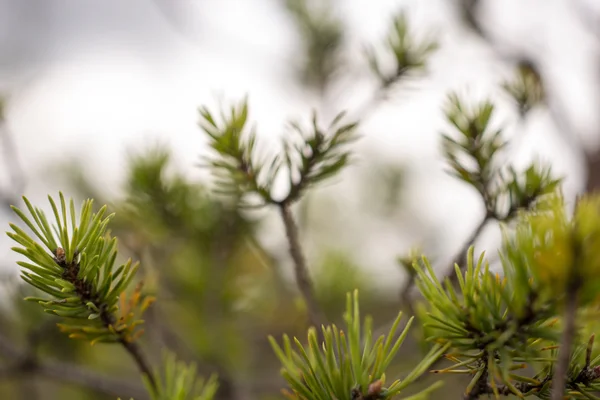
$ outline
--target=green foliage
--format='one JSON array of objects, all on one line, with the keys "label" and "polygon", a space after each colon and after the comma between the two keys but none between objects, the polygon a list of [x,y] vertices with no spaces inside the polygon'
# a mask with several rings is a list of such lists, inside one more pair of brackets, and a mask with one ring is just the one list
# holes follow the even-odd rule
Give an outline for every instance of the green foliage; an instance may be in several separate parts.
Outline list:
[{"label": "green foliage", "polygon": [[431,39],[426,39],[419,42],[410,34],[408,21],[405,13],[400,13],[393,19],[391,32],[386,40],[385,47],[386,45],[385,54],[394,59],[394,70],[389,72],[385,71],[382,67],[382,61],[376,50],[372,48],[367,48],[367,55],[370,67],[373,72],[380,81],[385,89],[407,74],[421,71],[425,68],[427,59],[433,51],[439,48],[437,42]]},{"label": "green foliage", "polygon": [[380,299],[381,295],[377,289],[374,281],[364,266],[358,265],[348,255],[341,252],[327,252],[323,258],[323,260],[314,275],[315,289],[316,296],[323,308],[326,315],[336,315],[344,310],[346,305],[345,301],[346,293],[354,288],[359,290],[361,294],[363,309],[366,303],[375,302],[380,305],[382,303]]},{"label": "green foliage", "polygon": [[[285,392],[289,398],[310,400],[317,399],[389,399],[399,394],[411,383],[422,375],[429,367],[448,347],[435,346],[404,380],[396,380],[386,387],[386,379],[385,372],[396,355],[407,335],[413,319],[410,319],[398,338],[394,340],[403,313],[399,313],[389,333],[381,336],[373,343],[372,318],[366,318],[362,327],[358,301],[358,290],[353,295],[347,294],[346,312],[344,316],[346,331],[340,330],[334,325],[322,327],[324,342],[319,346],[316,328],[310,328],[308,335],[308,349],[297,338],[293,339],[294,345],[287,335],[283,335],[283,348],[278,344],[272,336],[269,337],[272,347],[283,365],[282,374],[290,386],[292,392]],[[436,384],[410,399],[426,398],[427,394],[440,385]]]},{"label": "green foliage", "polygon": [[313,114],[312,123],[309,129],[303,128],[299,123],[293,122],[291,126],[296,135],[290,137],[284,141],[284,157],[291,184],[291,189],[283,202],[291,203],[299,199],[303,192],[318,183],[330,178],[336,174],[350,162],[351,155],[346,146],[358,139],[355,133],[358,126],[356,122],[340,125],[346,113],[342,112],[336,116],[325,130],[319,127],[316,113]]},{"label": "green foliage", "polygon": [[[488,101],[482,102],[471,110],[467,109],[463,101],[455,94],[450,94],[446,112],[447,119],[460,134],[457,141],[447,134],[442,134],[444,152],[453,170],[451,174],[475,187],[484,198],[490,197],[488,185],[494,180],[495,172],[492,162],[498,151],[507,145],[501,138],[501,130],[492,131],[489,123],[494,110],[493,104]],[[468,169],[458,158],[458,154],[467,155],[474,166]]]},{"label": "green foliage", "polygon": [[222,204],[210,197],[210,193],[204,185],[191,181],[178,171],[171,171],[173,155],[165,146],[153,146],[144,152],[130,157],[128,176],[124,189],[125,193],[125,200],[114,205],[120,211],[114,223],[118,232],[128,231],[128,236],[135,235],[144,243],[159,246],[175,236],[180,240],[193,237],[197,240],[204,242],[213,240],[216,225],[226,216],[232,220],[241,231],[246,232],[250,230],[249,222],[243,221],[239,215],[228,215]]},{"label": "green foliage", "polygon": [[[206,165],[210,167],[216,179],[218,193],[234,196],[241,199],[246,194],[258,195],[261,201],[257,206],[268,204],[290,204],[298,200],[304,191],[318,183],[331,177],[347,165],[350,159],[350,153],[345,147],[357,138],[354,134],[357,127],[356,122],[340,125],[345,113],[340,113],[324,131],[319,127],[316,114],[313,115],[311,129],[305,130],[298,122],[289,124],[296,134],[284,139],[284,152],[263,163],[257,160],[256,148],[257,138],[255,129],[247,130],[248,104],[245,99],[236,107],[232,107],[228,116],[221,112],[222,123],[217,122],[211,112],[205,106],[200,110],[201,118],[200,125],[209,137],[211,149],[217,154],[206,158]],[[274,199],[272,195],[273,185],[276,179],[285,169],[287,173],[289,193],[281,200]],[[239,205],[246,206],[253,205],[242,201]]]},{"label": "green foliage", "polygon": [[117,250],[117,240],[105,231],[112,215],[106,216],[106,205],[97,212],[93,212],[91,199],[84,201],[78,215],[72,199],[67,203],[61,192],[59,205],[49,196],[54,218],[54,225],[50,224],[44,212],[31,204],[27,198],[23,197],[31,218],[18,208],[12,207],[15,212],[35,235],[40,244],[15,224],[9,224],[14,232],[7,232],[8,236],[23,247],[12,247],[14,251],[26,257],[29,261],[18,261],[22,269],[21,277],[25,282],[52,297],[48,298],[30,297],[26,299],[41,304],[47,313],[67,318],[67,323],[59,326],[72,337],[97,342],[133,341],[142,333],[137,327],[143,322],[139,317],[151,302],[152,298],[142,298],[139,286],[129,299],[124,294],[134,277],[139,264],[132,264],[131,258],[116,268]]},{"label": "green foliage", "polygon": [[[470,249],[467,268],[463,275],[458,268],[456,272],[459,278],[460,290],[458,294],[448,280],[444,285],[436,278],[428,261],[424,259],[425,268],[415,264],[419,278],[417,284],[431,307],[424,325],[428,332],[428,339],[443,343],[452,343],[453,348],[460,352],[460,357],[470,362],[462,364],[479,369],[497,367],[505,383],[509,381],[508,372],[514,360],[521,361],[536,354],[534,343],[541,339],[555,340],[559,337],[551,327],[554,310],[545,302],[540,300],[537,294],[529,284],[528,275],[530,271],[520,264],[516,267],[508,263],[504,263],[504,278],[490,272],[489,267],[482,254],[476,262],[473,258],[473,248]],[[494,358],[497,353],[499,357],[500,362]],[[483,356],[488,358],[481,362]]]},{"label": "green foliage", "polygon": [[541,168],[533,164],[525,170],[524,179],[512,167],[508,167],[507,173],[498,167],[498,156],[508,143],[501,138],[502,129],[492,129],[490,122],[494,112],[494,106],[490,101],[485,101],[469,109],[457,94],[450,94],[446,113],[447,119],[460,135],[456,140],[446,133],[442,135],[444,153],[452,169],[451,174],[475,188],[479,193],[484,201],[488,217],[504,221],[516,216],[517,210],[530,208],[539,196],[553,192],[561,181],[552,177],[549,168]]},{"label": "green foliage", "polygon": [[[300,70],[301,80],[309,86],[323,92],[334,77],[341,65],[341,52],[345,37],[345,32],[340,20],[333,15],[331,8],[332,4],[326,1],[310,2],[310,0],[285,0],[286,7],[302,34],[303,45],[306,58]],[[317,3],[319,7],[313,7]]]},{"label": "green foliage", "polygon": [[529,63],[524,62],[518,65],[514,81],[505,82],[503,85],[504,90],[511,96],[517,105],[521,115],[524,116],[535,107],[544,103],[545,99],[545,93],[541,78],[537,70]]},{"label": "green foliage", "polygon": [[[275,275],[272,261],[254,238],[255,224],[237,210],[213,197],[205,185],[192,180],[173,168],[171,152],[154,147],[131,158],[123,200],[112,204],[117,213],[113,222],[114,233],[133,254],[141,254],[146,290],[159,291],[161,300],[154,309],[160,316],[157,324],[170,326],[177,333],[178,343],[199,358],[222,368],[243,369],[252,347],[247,344],[248,337],[265,335],[264,331],[255,332],[256,329],[266,329],[258,321],[269,324],[278,319],[277,308],[286,303],[287,290],[273,290],[282,285]],[[247,335],[239,335],[242,325]]]},{"label": "green foliage", "polygon": [[553,178],[551,172],[550,168],[541,168],[533,163],[532,165],[519,175],[512,166],[508,168],[508,173],[511,178],[504,178],[504,184],[499,191],[500,195],[497,197],[496,204],[501,196],[508,197],[508,210],[504,213],[500,212],[500,207],[496,207],[496,216],[501,220],[505,221],[510,219],[515,216],[519,210],[532,208],[536,201],[546,195],[553,193],[557,188],[561,180]]},{"label": "green foliage", "polygon": [[420,262],[421,249],[417,247],[412,247],[414,248],[410,248],[407,254],[397,257],[397,263],[402,270],[404,272],[408,275],[408,279],[412,280],[416,276],[416,272],[412,265],[416,262]]},{"label": "green foliage", "polygon": [[164,357],[163,371],[156,371],[156,376],[159,376],[157,388],[156,392],[153,391],[151,386],[147,381],[146,384],[151,394],[152,392],[151,400],[212,400],[217,392],[218,386],[217,375],[212,375],[206,380],[197,378],[195,363],[187,364],[177,361],[175,355],[171,353],[166,353]]},{"label": "green foliage", "polygon": [[[597,195],[580,199],[573,218],[568,218],[562,196],[551,194],[540,199],[533,210],[521,214],[515,235],[506,235],[502,252],[502,276],[491,272],[483,254],[475,261],[472,246],[468,255],[467,269],[463,274],[457,265],[458,291],[448,280],[440,282],[425,257],[422,264],[414,263],[418,275],[417,284],[428,304],[427,313],[423,317],[428,341],[451,345],[452,352],[446,356],[454,365],[436,372],[466,374],[473,377],[465,392],[475,398],[483,394],[528,396],[533,395],[543,399],[548,397],[556,361],[556,344],[561,336],[563,328],[559,315],[567,295],[567,287],[578,281],[579,307],[592,306],[579,311],[581,320],[597,318],[597,303],[599,286],[598,259],[597,253],[600,222],[600,199]],[[592,359],[593,339],[586,330],[577,335],[575,350],[571,355],[567,384],[571,399],[595,398],[590,393],[600,388],[600,356]],[[532,377],[518,375],[513,371],[530,366],[539,371]]]},{"label": "green foliage", "polygon": [[600,255],[597,250],[600,243],[600,199],[597,195],[584,197],[578,201],[573,217],[568,216],[562,196],[556,195],[548,198],[538,206],[534,212],[524,215],[517,229],[514,239],[506,243],[506,250],[513,258],[518,260],[523,264],[531,266],[531,274],[540,285],[538,291],[550,299],[563,297],[568,287],[577,281],[579,301],[581,305],[585,305],[597,299],[600,291]]},{"label": "green foliage", "polygon": [[[476,399],[484,395],[550,398],[553,385],[560,384],[560,356],[566,353],[568,364],[564,394],[568,399],[593,399],[600,388],[600,350],[593,345],[600,318],[600,196],[580,198],[573,216],[567,214],[563,197],[555,192],[561,180],[553,178],[550,169],[532,164],[522,172],[498,166],[500,155],[506,146],[501,129],[493,129],[494,105],[487,100],[469,109],[465,101],[452,93],[445,114],[457,135],[443,134],[444,152],[454,175],[475,188],[485,202],[486,218],[504,222],[519,219],[514,234],[506,232],[501,252],[502,273],[492,273],[483,253],[476,261],[472,246],[467,253],[466,272],[455,264],[456,286],[449,280],[439,281],[426,258],[416,259],[415,251],[397,261],[417,284],[426,301],[407,308],[416,309],[427,342],[419,341],[425,355],[405,378],[386,383],[395,369],[394,361],[412,326],[413,318],[400,330],[402,313],[398,313],[389,332],[375,340],[371,317],[361,320],[357,291],[346,296],[345,330],[334,324],[308,329],[307,345],[285,334],[281,345],[270,335],[269,343],[283,367],[281,371],[289,387],[288,398],[311,400],[348,399],[376,400],[403,395],[444,354],[453,365],[434,372],[469,375],[464,399]],[[113,206],[125,216],[112,225],[134,255],[149,256],[145,277],[164,298],[162,313],[151,315],[159,343],[181,346],[190,358],[201,359],[205,368],[218,370],[222,386],[234,392],[238,375],[249,381],[265,378],[253,371],[272,368],[265,356],[264,327],[284,332],[305,314],[292,307],[292,294],[253,240],[252,224],[243,217],[237,206],[280,206],[298,283],[313,323],[321,320],[319,311],[332,309],[341,290],[362,285],[363,302],[383,313],[383,301],[352,262],[341,256],[331,257],[313,285],[289,206],[299,200],[308,190],[336,175],[352,160],[348,145],[356,139],[357,122],[343,123],[344,113],[338,114],[327,128],[321,127],[315,113],[308,128],[294,121],[277,155],[264,157],[258,154],[258,131],[249,127],[247,99],[216,117],[206,106],[200,109],[200,125],[208,137],[211,153],[205,160],[217,181],[217,193],[233,197],[234,207],[211,197],[201,185],[191,183],[180,174],[166,175],[170,154],[159,147],[147,155],[131,158],[125,200]],[[153,400],[213,400],[219,386],[215,374],[206,380],[196,378],[196,365],[180,363],[168,352],[162,368],[153,375],[134,342],[142,333],[142,314],[154,299],[143,295],[141,283],[127,296],[138,267],[129,260],[120,265],[116,239],[107,230],[113,216],[105,206],[94,212],[92,200],[85,201],[79,210],[61,194],[59,203],[49,196],[54,222],[24,198],[28,213],[12,208],[28,228],[12,225],[8,236],[21,246],[12,249],[29,260],[18,262],[28,290],[41,291],[46,297],[27,297],[66,322],[58,325],[72,337],[92,342],[121,342],[137,362]],[[310,0],[287,0],[285,4],[302,32],[307,62],[301,66],[303,81],[323,95],[341,66],[341,52],[345,37],[342,25],[327,6],[317,9]],[[384,49],[368,49],[368,62],[384,90],[402,78],[425,69],[427,58],[438,47],[434,40],[415,40],[404,13],[395,17]],[[544,85],[536,69],[523,62],[514,81],[504,84],[504,89],[515,101],[522,116],[545,101]],[[38,336],[50,337],[41,329],[27,337],[27,350],[15,357],[18,372],[42,370],[36,355]],[[479,28],[472,11],[477,2],[466,0],[461,6],[475,29]],[[282,198],[273,198],[274,184],[281,179],[287,181],[288,191]],[[441,384],[436,383],[407,399],[424,399]],[[574,337],[557,345],[560,336],[567,337],[575,317],[579,325]],[[390,171],[387,187],[396,188],[402,176]],[[33,319],[24,307],[13,311],[29,324]],[[13,319],[0,314],[2,325],[13,325]],[[388,204],[394,207],[395,191],[391,189],[389,198]],[[383,67],[389,59],[395,65],[389,70]],[[47,375],[60,379],[60,374],[50,370]],[[516,373],[526,367],[534,373]],[[5,115],[0,101],[0,122]]]}]

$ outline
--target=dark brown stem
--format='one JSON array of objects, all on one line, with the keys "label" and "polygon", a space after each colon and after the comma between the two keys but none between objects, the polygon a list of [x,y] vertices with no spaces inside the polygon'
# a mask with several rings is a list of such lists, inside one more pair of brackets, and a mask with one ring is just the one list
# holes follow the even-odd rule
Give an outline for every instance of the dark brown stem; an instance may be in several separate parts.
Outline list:
[{"label": "dark brown stem", "polygon": [[315,297],[313,285],[309,275],[306,260],[301,247],[297,226],[295,222],[288,202],[284,202],[278,205],[284,225],[289,246],[289,252],[294,264],[294,268],[297,285],[306,303],[310,324],[317,328],[317,332],[321,326],[326,321],[319,307]]},{"label": "dark brown stem", "polygon": [[560,344],[558,356],[555,367],[552,383],[552,400],[562,400],[564,395],[567,379],[567,373],[570,361],[571,351],[572,345],[575,337],[576,329],[576,314],[577,310],[579,282],[575,281],[568,286],[565,300],[564,321],[564,328]]}]

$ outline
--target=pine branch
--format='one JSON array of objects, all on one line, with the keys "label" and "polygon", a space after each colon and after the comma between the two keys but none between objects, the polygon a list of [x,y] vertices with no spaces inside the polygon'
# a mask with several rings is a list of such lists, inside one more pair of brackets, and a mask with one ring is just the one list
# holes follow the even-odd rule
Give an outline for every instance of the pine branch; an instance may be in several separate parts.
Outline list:
[{"label": "pine branch", "polygon": [[[219,192],[230,196],[238,207],[274,206],[278,208],[285,228],[290,254],[294,263],[297,285],[306,302],[311,324],[318,328],[325,320],[316,300],[306,261],[299,239],[298,228],[291,212],[291,206],[301,198],[307,190],[339,173],[351,161],[351,155],[346,146],[357,139],[355,133],[358,123],[340,124],[346,113],[339,113],[325,130],[320,127],[314,112],[309,130],[294,122],[290,124],[293,134],[284,139],[284,152],[268,160],[259,160],[256,151],[257,136],[255,130],[246,131],[248,112],[248,104],[245,99],[238,107],[232,107],[229,116],[222,113],[222,121],[217,121],[211,112],[205,107],[200,110],[201,118],[201,126],[210,138],[210,145],[216,154],[206,158],[208,166],[216,178]],[[284,174],[289,183],[289,192],[281,199],[276,199],[272,196],[274,181]],[[259,204],[250,204],[246,199],[247,195],[253,195],[261,200]]]},{"label": "pine branch", "polygon": [[[543,102],[548,108],[551,117],[558,129],[571,149],[577,152],[583,152],[587,171],[587,176],[585,188],[585,193],[592,193],[600,187],[600,167],[600,150],[584,146],[577,142],[577,135],[575,134],[573,126],[569,123],[563,107],[563,109],[543,98]],[[460,9],[468,26],[485,41],[489,44],[490,48],[501,58],[523,65],[528,65],[537,72],[536,65],[529,59],[521,55],[511,54],[507,54],[506,51],[502,51],[498,45],[486,31],[476,15],[480,0],[457,0]],[[575,6],[580,15],[584,15],[581,11],[582,7]],[[539,84],[543,86],[543,79],[538,74]]]},{"label": "pine branch", "polygon": [[[357,289],[353,294],[347,293],[346,310],[344,316],[345,328],[341,330],[335,325],[321,327],[323,341],[317,339],[317,329],[311,327],[308,331],[308,345],[304,346],[299,339],[284,335],[282,346],[270,335],[269,340],[274,351],[283,366],[281,373],[288,383],[290,390],[283,390],[287,397],[301,400],[324,399],[341,399],[386,400],[391,399],[401,393],[421,375],[447,350],[449,346],[435,345],[404,379],[396,379],[388,386],[386,380],[386,372],[407,336],[411,324],[414,319],[410,318],[405,327],[399,330],[402,313],[401,311],[388,332],[375,340],[372,334],[372,319],[368,317],[361,321]],[[418,393],[414,398],[422,398],[441,386],[439,382]]]},{"label": "pine branch", "polygon": [[44,212],[23,198],[31,217],[16,207],[12,208],[34,235],[36,240],[16,225],[10,224],[13,232],[7,232],[8,236],[21,246],[11,248],[16,252],[25,256],[30,262],[17,261],[22,268],[22,277],[27,283],[51,296],[47,298],[30,297],[26,299],[42,305],[47,313],[67,319],[65,323],[57,324],[61,330],[68,333],[71,338],[89,340],[91,344],[98,342],[119,343],[130,354],[152,389],[156,392],[156,383],[148,362],[135,341],[144,331],[138,327],[143,323],[140,317],[154,299],[141,293],[142,283],[138,285],[128,298],[126,291],[132,281],[139,266],[129,259],[126,263],[115,268],[117,253],[117,241],[105,231],[112,215],[105,218],[106,205],[95,214],[92,210],[92,200],[83,202],[78,218],[73,200],[67,202],[61,192],[59,205],[49,196],[56,224],[51,226]]},{"label": "pine branch", "polygon": [[63,274],[63,278],[74,286],[74,290],[84,304],[92,303],[94,308],[99,310],[99,318],[105,328],[110,331],[114,331],[118,341],[133,359],[139,370],[148,380],[153,390],[156,391],[157,387],[154,374],[142,350],[138,344],[131,339],[130,334],[127,330],[116,331],[113,327],[117,326],[117,321],[113,313],[109,312],[109,305],[103,302],[98,295],[93,295],[94,291],[90,283],[79,277],[80,265],[78,262],[74,263],[68,263],[64,257],[64,249],[61,254],[59,248],[56,259],[57,264],[64,270]]}]

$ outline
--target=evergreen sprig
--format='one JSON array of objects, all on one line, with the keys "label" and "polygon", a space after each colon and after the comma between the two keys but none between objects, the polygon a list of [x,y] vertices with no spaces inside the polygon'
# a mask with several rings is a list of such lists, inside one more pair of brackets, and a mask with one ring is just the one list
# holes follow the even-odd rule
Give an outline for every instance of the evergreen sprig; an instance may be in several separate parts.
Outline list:
[{"label": "evergreen sprig", "polygon": [[[494,130],[490,127],[490,120],[494,111],[494,105],[488,101],[484,101],[469,110],[457,94],[453,93],[448,96],[448,104],[446,110],[447,119],[459,134],[459,138],[453,139],[449,134],[442,134],[442,142],[445,155],[452,169],[451,174],[473,186],[480,194],[486,203],[489,213],[493,213],[494,199],[491,186],[496,176],[496,172],[493,163],[495,155],[508,144],[501,137],[502,131],[498,129]],[[464,162],[458,159],[460,155],[469,157]]]},{"label": "evergreen sprig", "polygon": [[[206,166],[210,167],[216,179],[217,193],[242,197],[247,194],[256,194],[262,201],[254,206],[261,206],[267,204],[291,204],[300,198],[304,190],[338,173],[350,161],[350,153],[346,146],[358,138],[355,134],[357,123],[340,124],[346,113],[339,113],[326,129],[319,128],[316,113],[313,115],[311,128],[307,130],[296,122],[289,124],[295,134],[284,139],[284,152],[267,161],[259,161],[256,149],[257,138],[256,129],[247,129],[248,103],[245,98],[237,107],[232,107],[228,116],[221,112],[222,122],[218,122],[210,111],[205,106],[200,110],[201,118],[200,125],[210,138],[210,146],[216,154],[207,158]],[[273,186],[276,179],[286,168],[288,172],[289,193],[280,201],[272,196]],[[246,202],[241,203],[246,206],[253,205]]]},{"label": "evergreen sprig", "polygon": [[322,1],[313,2],[306,0],[286,0],[285,4],[301,33],[305,56],[299,72],[301,81],[310,87],[316,89],[322,95],[333,80],[342,65],[341,61],[341,51],[344,44],[346,34],[342,22],[332,11],[332,2]]},{"label": "evergreen sprig", "polygon": [[[565,387],[556,382],[557,370],[564,367],[566,389],[572,399],[595,398],[591,393],[599,388],[600,368],[600,357],[592,359],[593,335],[587,343],[581,343],[575,327],[577,308],[597,307],[600,264],[596,251],[600,235],[600,196],[589,196],[579,200],[573,218],[567,214],[563,198],[559,191],[542,198],[530,211],[520,213],[516,231],[513,235],[505,234],[501,255],[502,275],[491,272],[483,254],[475,261],[473,246],[468,252],[467,269],[464,273],[455,265],[459,287],[457,291],[447,278],[443,283],[438,280],[425,257],[422,263],[413,263],[417,274],[417,284],[427,302],[427,312],[422,317],[427,340],[451,345],[452,353],[445,355],[454,365],[435,372],[466,374],[472,377],[464,398],[475,399],[484,394],[525,396],[534,395],[542,399],[550,397],[554,385]],[[543,367],[532,377],[516,374],[516,370],[535,366],[541,363]],[[565,356],[566,365],[562,366],[557,354]],[[576,300],[575,307],[569,305],[573,296]],[[584,317],[593,319],[590,313],[583,313]],[[559,352],[555,350],[560,339]]]},{"label": "evergreen sprig", "polygon": [[[286,335],[283,336],[283,346],[279,345],[273,337],[269,337],[272,346],[283,366],[282,374],[290,386],[291,392],[284,391],[289,398],[311,400],[342,399],[346,398],[357,399],[389,399],[399,394],[424,373],[449,346],[435,345],[423,359],[404,380],[396,380],[386,387],[386,371],[406,337],[413,320],[412,317],[396,339],[396,333],[403,314],[399,313],[387,336],[383,335],[373,342],[372,318],[366,317],[362,325],[358,301],[358,290],[352,294],[348,293],[344,320],[346,324],[346,330],[340,330],[334,325],[322,326],[324,341],[319,344],[315,327],[308,331],[308,346],[303,345],[297,337],[292,340]],[[414,399],[427,398],[428,394],[440,386],[439,381],[417,395],[408,398]]]},{"label": "evergreen sprig", "polygon": [[385,51],[386,55],[393,59],[394,67],[392,71],[385,71],[382,67],[383,62],[375,49],[370,47],[366,50],[368,62],[372,71],[379,80],[384,88],[389,87],[407,74],[421,71],[425,68],[427,59],[438,47],[437,42],[430,38],[424,39],[420,41],[416,40],[410,32],[407,15],[403,12],[396,15],[393,19],[390,32],[385,42]]},{"label": "evergreen sprig", "polygon": [[509,166],[507,174],[499,174],[504,176],[503,180],[504,184],[498,194],[496,202],[503,197],[507,198],[508,202],[508,210],[503,214],[501,208],[498,203],[494,212],[498,220],[504,221],[508,221],[514,218],[520,210],[531,210],[535,203],[544,197],[555,192],[561,180],[553,177],[550,167],[541,167],[535,164],[531,164],[525,171],[519,173],[513,168]]},{"label": "evergreen sprig", "polygon": [[523,62],[517,66],[516,77],[511,81],[505,82],[502,86],[505,91],[512,97],[516,104],[522,117],[526,115],[529,111],[545,102],[545,91],[542,80],[538,72],[531,63]]},{"label": "evergreen sprig", "polygon": [[446,118],[459,134],[458,138],[453,138],[448,134],[442,134],[442,148],[451,168],[450,174],[467,183],[477,190],[485,204],[487,218],[495,219],[506,222],[514,218],[519,210],[531,208],[540,197],[553,192],[562,180],[553,177],[549,167],[540,167],[533,162],[524,172],[518,172],[512,167],[500,168],[499,154],[509,143],[502,138],[502,129],[493,129],[490,123],[495,107],[490,101],[484,101],[473,107],[468,107],[455,92],[448,96],[448,104],[446,110]]},{"label": "evergreen sprig", "polygon": [[282,202],[287,204],[291,204],[299,199],[305,190],[335,175],[351,161],[351,153],[347,146],[359,138],[354,134],[359,124],[355,122],[340,125],[346,113],[342,112],[336,116],[325,130],[319,126],[316,111],[312,117],[312,123],[310,129],[305,129],[298,123],[294,122],[289,124],[296,135],[291,135],[284,140],[284,154],[285,162],[289,175],[289,180],[291,184],[289,192]]},{"label": "evergreen sprig", "polygon": [[107,234],[107,226],[113,215],[106,215],[107,207],[103,206],[99,211],[93,212],[93,200],[84,201],[78,214],[72,198],[68,203],[60,192],[58,205],[52,197],[48,197],[54,217],[52,226],[42,210],[32,205],[27,198],[22,197],[31,217],[18,208],[13,206],[14,211],[34,234],[36,240],[15,224],[9,224],[13,231],[7,235],[20,245],[11,249],[25,257],[30,261],[17,261],[22,268],[21,276],[24,281],[47,294],[51,298],[28,297],[27,300],[37,302],[42,305],[47,313],[67,318],[68,322],[59,326],[74,338],[97,342],[133,342],[141,333],[137,328],[143,321],[138,318],[132,318],[131,313],[140,316],[154,299],[143,298],[139,287],[127,301],[125,291],[133,280],[139,264],[133,264],[130,259],[117,267],[117,239]]},{"label": "evergreen sprig", "polygon": [[503,249],[513,264],[520,263],[528,266],[530,275],[539,285],[539,291],[549,299],[562,299],[572,282],[578,282],[578,297],[580,305],[585,306],[597,300],[600,289],[600,257],[597,250],[600,245],[600,195],[590,195],[580,198],[572,216],[567,212],[562,194],[558,192],[538,203],[534,210],[522,215],[513,237],[506,240]]},{"label": "evergreen sprig", "polygon": [[414,264],[418,275],[417,284],[428,303],[430,308],[423,322],[429,340],[452,345],[454,353],[446,357],[456,362],[454,366],[438,372],[466,373],[474,376],[467,392],[477,383],[483,373],[493,372],[499,375],[502,383],[512,388],[514,393],[519,393],[512,383],[511,369],[525,361],[538,358],[540,340],[558,340],[558,332],[552,327],[556,310],[546,302],[541,301],[535,287],[530,284],[531,273],[526,264],[515,264],[507,262],[503,264],[504,277],[491,273],[483,254],[475,261],[473,254],[474,250],[471,246],[467,259],[467,270],[463,273],[456,265],[456,272],[460,288],[458,293],[448,279],[442,283],[436,277],[428,261],[423,259],[424,268],[418,263]]}]

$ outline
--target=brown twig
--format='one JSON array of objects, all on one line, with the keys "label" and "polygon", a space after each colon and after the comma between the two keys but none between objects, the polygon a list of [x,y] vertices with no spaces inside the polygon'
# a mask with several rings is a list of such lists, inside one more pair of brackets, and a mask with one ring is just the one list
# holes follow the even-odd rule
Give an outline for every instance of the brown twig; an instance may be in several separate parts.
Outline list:
[{"label": "brown twig", "polygon": [[289,246],[289,252],[294,264],[294,268],[297,285],[306,303],[310,324],[318,329],[326,321],[316,299],[312,282],[309,273],[305,257],[302,251],[297,227],[288,202],[283,202],[279,204],[280,214],[284,225]]}]

